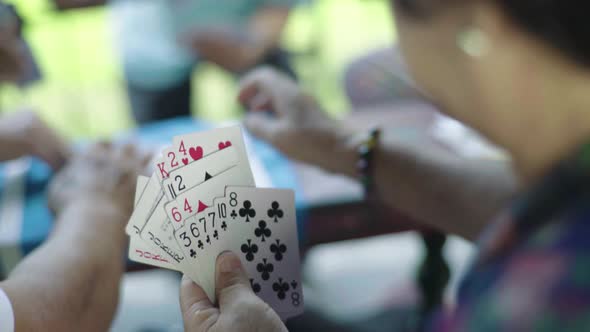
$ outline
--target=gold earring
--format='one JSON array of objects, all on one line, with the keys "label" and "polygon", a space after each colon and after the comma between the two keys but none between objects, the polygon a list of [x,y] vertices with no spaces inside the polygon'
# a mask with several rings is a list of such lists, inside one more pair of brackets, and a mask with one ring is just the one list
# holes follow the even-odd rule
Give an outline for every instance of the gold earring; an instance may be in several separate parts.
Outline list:
[{"label": "gold earring", "polygon": [[472,57],[481,57],[487,54],[490,48],[490,42],[488,36],[481,30],[477,28],[470,28],[465,30],[458,34],[457,39],[457,44],[460,49],[466,54]]}]

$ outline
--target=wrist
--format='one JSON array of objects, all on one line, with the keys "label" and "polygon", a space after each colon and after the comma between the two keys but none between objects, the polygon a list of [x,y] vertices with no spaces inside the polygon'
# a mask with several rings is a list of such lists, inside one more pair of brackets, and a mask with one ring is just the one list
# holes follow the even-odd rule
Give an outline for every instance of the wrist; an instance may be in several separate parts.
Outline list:
[{"label": "wrist", "polygon": [[[57,218],[61,221],[68,221],[64,216],[70,214],[76,214],[81,216],[85,219],[83,223],[87,226],[91,226],[94,224],[100,224],[102,228],[107,226],[105,224],[113,225],[116,227],[123,227],[124,222],[128,219],[128,212],[119,204],[112,199],[103,195],[93,194],[88,194],[73,199],[67,202],[61,210],[56,212]],[[75,218],[70,218],[76,222],[80,222]]]},{"label": "wrist", "polygon": [[331,172],[342,174],[351,177],[357,176],[356,164],[358,157],[357,149],[361,142],[352,130],[338,125],[332,129],[324,131],[325,135],[323,142],[317,152],[319,157],[315,160],[320,160],[322,164],[321,167]]}]

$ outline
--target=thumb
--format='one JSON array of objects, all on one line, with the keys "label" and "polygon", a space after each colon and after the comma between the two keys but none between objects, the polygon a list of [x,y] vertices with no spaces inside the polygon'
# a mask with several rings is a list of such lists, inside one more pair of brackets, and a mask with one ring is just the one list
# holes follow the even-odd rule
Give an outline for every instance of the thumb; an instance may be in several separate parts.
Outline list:
[{"label": "thumb", "polygon": [[259,113],[253,112],[255,113],[248,113],[244,120],[244,126],[255,136],[272,144],[275,139],[279,124],[276,118],[268,114]]},{"label": "thumb", "polygon": [[217,258],[216,269],[216,291],[220,309],[223,311],[223,307],[230,306],[234,303],[244,300],[251,296],[255,296],[251,288],[250,282],[239,258],[233,252],[224,252]]},{"label": "thumb", "polygon": [[213,305],[202,288],[195,283],[188,277],[184,275],[181,282],[180,289],[180,305],[185,327],[185,331],[207,331],[216,320],[211,318],[211,317],[219,315],[219,311]]}]

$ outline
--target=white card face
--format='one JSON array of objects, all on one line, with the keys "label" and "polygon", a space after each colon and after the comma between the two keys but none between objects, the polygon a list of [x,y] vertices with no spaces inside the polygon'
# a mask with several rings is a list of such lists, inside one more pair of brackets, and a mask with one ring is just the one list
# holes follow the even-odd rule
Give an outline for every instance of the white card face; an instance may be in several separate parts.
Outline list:
[{"label": "white card face", "polygon": [[[208,259],[199,253],[216,241],[219,235],[216,224],[217,220],[215,211],[207,208],[212,205],[215,198],[223,195],[226,186],[236,184],[248,185],[252,183],[250,178],[244,178],[238,167],[234,166],[209,180],[178,197],[177,201],[173,201],[166,204],[165,209],[173,220],[174,236],[188,261],[199,260],[199,266],[195,269],[194,273],[199,275],[202,285],[207,293],[214,295],[214,287],[206,288],[205,284],[208,280],[201,277],[202,266],[207,266],[200,263],[202,259]],[[184,203],[178,206],[178,202],[185,202],[185,200],[191,204],[193,212],[187,219],[178,218],[178,214],[180,210],[185,210]],[[207,217],[212,218],[207,222]],[[210,299],[214,300],[214,296]]]},{"label": "white card face", "polygon": [[165,197],[162,195],[156,204],[156,206],[153,210],[140,234],[140,238],[154,249],[164,253],[166,258],[170,260],[177,268],[179,270],[188,275],[194,281],[198,283],[201,282],[196,275],[191,273],[189,263],[185,258],[184,254],[173,237],[172,226],[164,211]]},{"label": "white card face", "polygon": [[152,212],[154,207],[154,203],[163,195],[161,189],[157,176],[154,174],[149,180],[145,188],[142,193],[126,227],[126,233],[130,236],[139,234],[143,228],[149,216]]},{"label": "white card face", "polygon": [[244,142],[242,131],[240,126],[236,125],[231,127],[219,128],[207,131],[177,136],[173,138],[174,155],[167,155],[167,159],[175,158],[182,163],[200,159],[201,158],[217,151],[222,150],[231,146],[235,148],[237,153],[238,163],[245,177],[253,178]]},{"label": "white card face", "polygon": [[[221,239],[205,251],[204,256],[216,257],[223,251],[230,250],[239,255],[251,279],[252,286],[256,294],[264,300],[285,319],[301,314],[303,310],[303,296],[301,288],[300,263],[300,258],[294,200],[294,194],[292,190],[237,187],[228,187],[224,198],[217,199],[214,203],[214,209],[221,212],[217,224],[219,228],[225,222],[228,230],[219,232]],[[207,266],[203,268],[208,278],[214,278],[215,269],[214,260],[212,264],[207,260]]]},{"label": "white card face", "polygon": [[163,156],[155,160],[155,174],[159,180],[160,183],[166,179],[168,179],[171,172],[183,166],[174,159],[169,159],[168,156],[174,156],[174,147],[168,147],[161,151]]},{"label": "white card face", "polygon": [[165,206],[166,213],[173,222],[175,230],[182,225],[182,221],[202,211],[212,205],[214,198],[223,196],[226,186],[232,185],[243,186],[253,186],[253,179],[244,175],[239,166],[233,166],[202,183],[179,195],[174,201],[168,202]]},{"label": "white card face", "polygon": [[238,156],[235,148],[231,146],[222,150],[212,153],[201,159],[190,163],[186,166],[181,167],[171,172],[169,177],[162,182],[162,187],[169,201],[175,199],[180,195],[211,178],[230,168],[238,164]]},{"label": "white card face", "polygon": [[[144,264],[172,270],[176,270],[176,267],[167,259],[163,255],[153,252],[152,248],[142,241],[138,235],[131,235],[128,254],[129,260]],[[135,205],[136,207],[143,191],[147,185],[149,178],[142,176],[138,176],[135,195]]]}]

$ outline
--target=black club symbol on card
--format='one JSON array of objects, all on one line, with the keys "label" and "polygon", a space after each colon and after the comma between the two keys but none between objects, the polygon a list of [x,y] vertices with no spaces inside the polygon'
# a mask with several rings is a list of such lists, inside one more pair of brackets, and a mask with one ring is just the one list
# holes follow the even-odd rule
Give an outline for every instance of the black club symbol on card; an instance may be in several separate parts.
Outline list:
[{"label": "black club symbol on card", "polygon": [[247,243],[241,245],[241,251],[247,256],[245,256],[248,261],[250,261],[254,260],[254,256],[258,251],[258,246],[253,243],[252,244],[250,238],[249,240],[248,238]]},{"label": "black club symbol on card", "polygon": [[280,243],[280,239],[279,241],[277,238],[276,243],[271,244],[270,249],[270,250],[274,255],[274,256],[277,261],[281,261],[283,258],[284,253],[288,250],[285,244]]},{"label": "black club symbol on card", "polygon": [[211,243],[211,240],[209,235],[207,235],[206,239],[206,243],[209,244]]},{"label": "black club symbol on card", "polygon": [[233,219],[235,220],[238,215],[237,214],[235,208],[230,215],[232,218]]},{"label": "black club symbol on card", "polygon": [[298,286],[298,282],[295,280],[293,280],[290,284],[292,289],[295,291],[296,290]]},{"label": "black club symbol on card", "polygon": [[221,227],[225,232],[227,228],[227,225],[225,221],[223,221],[221,225]]},{"label": "black club symbol on card", "polygon": [[283,218],[284,214],[283,210],[281,209],[279,204],[277,201],[273,201],[275,202],[272,202],[271,207],[272,208],[268,209],[267,214],[269,218],[274,218],[274,222],[278,222],[278,219]]},{"label": "black club symbol on card", "polygon": [[267,262],[267,259],[263,259],[263,263],[258,263],[256,268],[259,273],[261,273],[261,278],[266,281],[270,278],[270,274],[274,271],[274,265],[271,263]]},{"label": "black club symbol on card", "polygon": [[272,232],[271,231],[267,226],[266,222],[264,220],[260,220],[258,224],[258,228],[255,229],[255,236],[261,238],[261,241],[264,242],[266,238],[270,237]]},{"label": "black club symbol on card", "polygon": [[255,282],[254,279],[250,279],[250,282],[252,290],[257,294],[258,293],[261,291],[261,287],[260,284]]},{"label": "black club symbol on card", "polygon": [[252,205],[250,201],[247,200],[243,202],[243,208],[240,208],[239,211],[239,215],[246,218],[246,222],[250,222],[250,219],[248,218],[253,218],[256,216],[256,212],[255,211],[252,207]]},{"label": "black club symbol on card", "polygon": [[190,257],[195,258],[196,258],[196,253],[192,248],[190,251]]},{"label": "black club symbol on card", "polygon": [[204,247],[204,245],[202,241],[200,240],[198,240],[198,242],[197,247],[202,250]]},{"label": "black club symbol on card", "polygon": [[288,283],[282,280],[284,279],[280,278],[279,279],[279,280],[272,285],[273,290],[277,295],[277,296],[280,300],[284,300],[286,296],[286,293],[289,291],[290,287]]},{"label": "black club symbol on card", "polygon": [[216,229],[213,234],[213,236],[217,241],[219,237],[218,231]]}]

